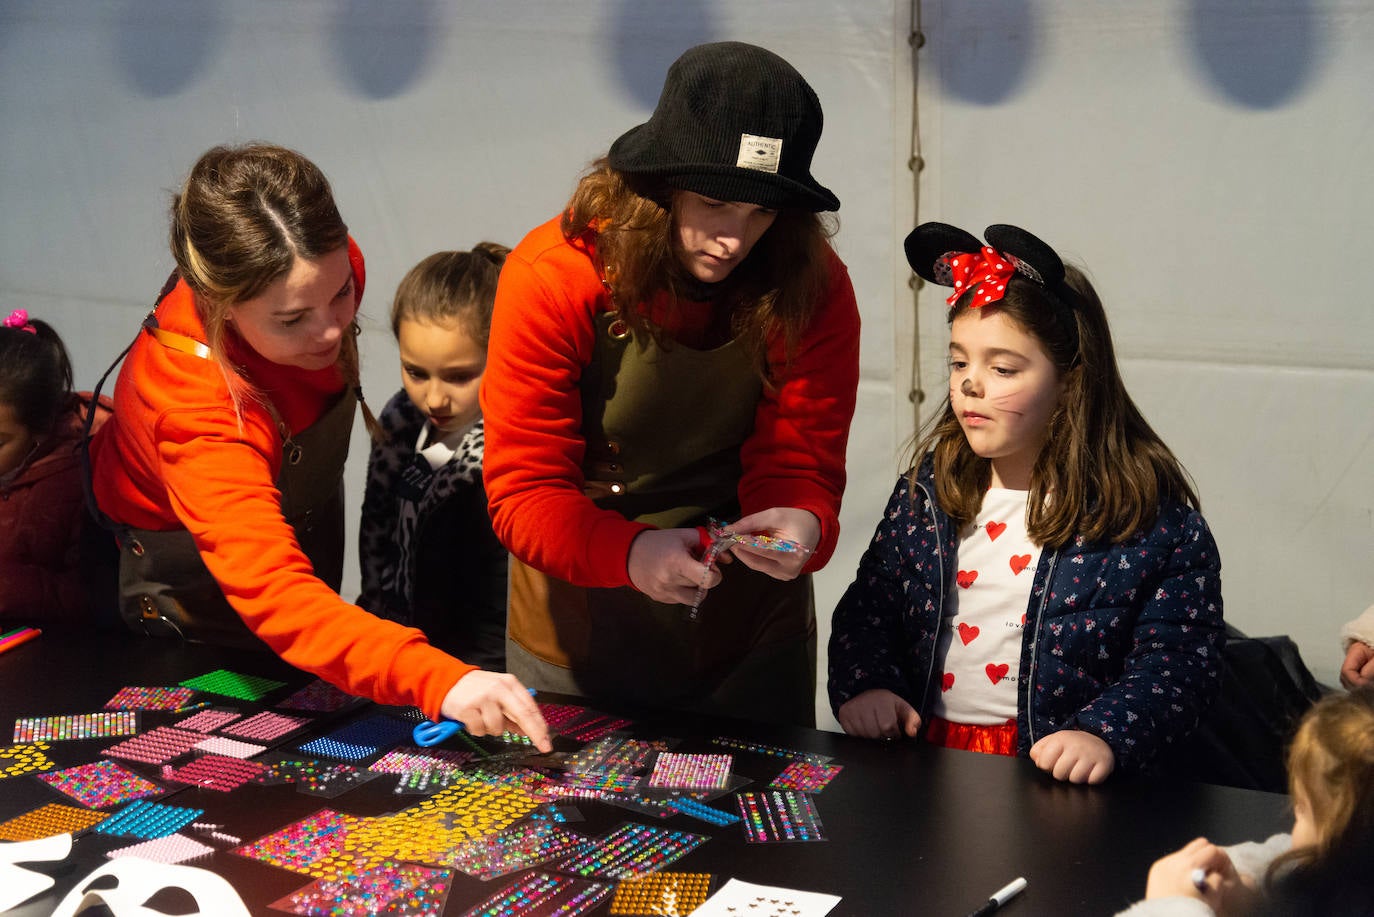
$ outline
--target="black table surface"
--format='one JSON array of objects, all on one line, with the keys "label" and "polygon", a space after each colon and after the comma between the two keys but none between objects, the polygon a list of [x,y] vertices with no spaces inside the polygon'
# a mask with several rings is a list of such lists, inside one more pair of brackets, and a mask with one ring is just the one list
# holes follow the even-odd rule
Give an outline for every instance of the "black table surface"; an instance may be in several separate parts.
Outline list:
[{"label": "black table surface", "polygon": [[[844,770],[814,799],[827,840],[813,843],[748,844],[739,824],[717,827],[681,814],[660,822],[601,802],[574,801],[585,821],[567,827],[595,836],[627,821],[650,822],[712,837],[669,868],[841,896],[833,915],[966,915],[1014,877],[1025,876],[1029,887],[1000,912],[1011,916],[1111,914],[1142,894],[1145,875],[1152,860],[1202,834],[1222,844],[1261,838],[1292,825],[1286,796],[1194,783],[1117,775],[1099,787],[1060,784],[1023,760],[941,749],[916,741],[870,742],[824,731],[597,706],[633,718],[635,737],[680,739],[676,752],[719,753],[732,750],[710,741],[718,737],[831,756]],[[276,678],[290,685],[257,704],[215,698],[215,705],[260,710],[312,679],[269,655],[121,636],[72,641],[45,636],[0,655],[0,729],[9,731],[16,718],[99,711],[120,687],[169,685],[217,669]],[[224,825],[221,831],[249,842],[327,806],[359,817],[389,814],[419,799],[393,793],[394,779],[382,777],[329,800],[300,793],[291,785],[241,787],[229,793],[187,787],[161,800],[207,810],[201,821]],[[276,913],[266,906],[308,883],[308,877],[225,852],[229,845],[206,841],[219,848],[212,856],[188,863],[215,871],[231,882],[254,913]],[[89,832],[80,836],[66,865],[44,869],[58,879],[54,890],[11,912],[17,915],[49,914],[66,891],[105,861],[104,852],[137,841]],[[0,780],[0,822],[50,802],[78,805],[31,774]],[[459,915],[514,877],[483,882],[456,872],[445,913]],[[735,750],[733,772],[754,781],[742,790],[762,790],[787,762],[781,758]],[[51,742],[46,753],[58,768],[92,761],[119,738]],[[289,747],[378,709],[370,704],[318,722],[310,732],[287,737]],[[169,724],[185,714],[145,712],[140,728]],[[156,781],[157,768],[120,761]],[[559,738],[559,750],[574,751],[579,745]],[[733,810],[732,799],[719,799],[716,807]]]}]

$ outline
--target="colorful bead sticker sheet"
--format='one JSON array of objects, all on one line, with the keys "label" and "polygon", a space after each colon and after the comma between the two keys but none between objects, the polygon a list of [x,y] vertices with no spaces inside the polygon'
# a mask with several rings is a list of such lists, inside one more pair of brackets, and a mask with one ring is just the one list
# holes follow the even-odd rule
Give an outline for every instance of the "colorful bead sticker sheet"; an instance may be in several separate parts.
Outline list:
[{"label": "colorful bead sticker sheet", "polygon": [[626,729],[633,726],[633,721],[628,719],[603,715],[599,715],[595,718],[566,729],[561,734],[576,741],[590,742],[617,731]]},{"label": "colorful bead sticker sheet", "polygon": [[23,743],[0,748],[0,779],[15,777],[34,772],[51,770],[55,764],[44,754],[50,747],[45,741],[35,743]]},{"label": "colorful bead sticker sheet", "polygon": [[548,822],[527,822],[510,827],[496,834],[470,841],[460,846],[446,862],[467,874],[484,881],[570,855],[589,842],[586,837]]},{"label": "colorful bead sticker sheet", "polygon": [[108,818],[107,813],[55,803],[51,803],[0,824],[0,840],[11,841],[37,840],[59,834],[76,833],[96,825]]},{"label": "colorful bead sticker sheet", "polygon": [[812,793],[820,793],[843,768],[839,765],[823,765],[802,761],[792,761],[769,785],[774,788],[789,789]]},{"label": "colorful bead sticker sheet", "polygon": [[623,880],[617,884],[608,913],[617,917],[642,917],[649,915],[691,914],[709,897],[714,877],[708,873],[665,872]]},{"label": "colorful bead sticker sheet", "polygon": [[832,760],[830,756],[790,749],[727,737],[717,737],[710,740],[714,744],[740,751],[769,756],[805,761],[818,764],[825,764]]},{"label": "colorful bead sticker sheet", "polygon": [[138,717],[135,711],[107,711],[92,713],[16,719],[13,742],[22,742],[77,740],[129,735],[135,734],[138,730]]},{"label": "colorful bead sticker sheet", "polygon": [[295,783],[299,792],[309,795],[329,798],[337,796],[378,776],[374,773],[345,763],[328,762],[315,759],[302,759],[278,756],[263,762],[263,769],[254,782],[265,785]]},{"label": "colorful bead sticker sheet", "polygon": [[360,698],[349,694],[321,680],[315,680],[275,705],[277,708],[307,712],[329,713],[338,711],[352,704],[360,702]]},{"label": "colorful bead sticker sheet", "polygon": [[809,795],[793,791],[773,790],[764,792],[741,792],[736,797],[743,817],[746,839],[750,843],[809,842],[826,840],[818,814]]},{"label": "colorful bead sticker sheet", "polygon": [[638,740],[619,734],[611,734],[600,738],[578,751],[567,756],[564,765],[564,770],[575,773],[639,774],[648,769],[655,755],[670,750],[675,743],[670,740]]},{"label": "colorful bead sticker sheet", "polygon": [[400,719],[382,714],[377,714],[350,724],[324,736],[299,746],[299,750],[309,754],[349,761],[357,761],[377,754],[383,750],[389,748],[410,735],[412,727]]},{"label": "colorful bead sticker sheet", "polygon": [[163,788],[112,761],[102,760],[41,775],[37,778],[89,808],[101,808],[162,793]]},{"label": "colorful bead sticker sheet", "polygon": [[102,834],[131,836],[146,839],[164,837],[175,833],[193,822],[205,813],[203,809],[182,807],[137,800],[114,813],[107,819],[96,825],[95,830]]},{"label": "colorful bead sticker sheet", "polygon": [[462,917],[567,917],[575,917],[587,913],[608,898],[613,891],[610,885],[543,873],[535,873],[517,880],[462,914]]},{"label": "colorful bead sticker sheet", "polygon": [[740,821],[740,817],[732,813],[718,809],[690,796],[682,795],[674,795],[667,802],[674,808],[681,813],[715,825],[727,825]]},{"label": "colorful bead sticker sheet", "polygon": [[560,871],[587,877],[621,879],[660,871],[708,840],[708,836],[650,826],[631,822],[623,824],[604,837],[596,840],[584,851],[559,863],[556,868]]},{"label": "colorful bead sticker sheet", "polygon": [[647,787],[658,788],[704,790],[722,790],[728,788],[733,756],[728,754],[682,754],[666,752],[659,754],[647,783]]},{"label": "colorful bead sticker sheet", "polygon": [[440,914],[448,897],[452,870],[386,860],[379,862],[358,858],[353,866],[336,877],[319,879],[270,905],[274,909],[294,914],[340,917],[364,917],[383,913],[395,917],[428,917]]},{"label": "colorful bead sticker sheet", "polygon": [[258,701],[275,690],[285,686],[285,682],[267,678],[236,673],[223,669],[218,669],[200,676],[182,681],[179,685],[206,692],[247,701]]},{"label": "colorful bead sticker sheet", "polygon": [[148,764],[163,764],[188,752],[206,737],[202,733],[165,726],[158,727],[103,750],[102,754]]},{"label": "colorful bead sticker sheet", "polygon": [[105,856],[110,859],[131,856],[166,864],[177,864],[204,857],[214,853],[215,848],[182,834],[172,834],[108,851]]},{"label": "colorful bead sticker sheet", "polygon": [[104,705],[106,709],[136,709],[169,711],[186,706],[194,696],[194,691],[185,687],[146,687],[128,686],[121,689]]},{"label": "colorful bead sticker sheet", "polygon": [[241,714],[236,711],[213,709],[207,709],[190,715],[178,721],[173,725],[177,728],[205,733],[214,731],[241,718]]},{"label": "colorful bead sticker sheet", "polygon": [[391,750],[369,766],[369,770],[379,773],[401,774],[419,771],[427,772],[437,769],[456,771],[460,770],[461,766],[473,758],[473,754],[469,752],[445,749],[428,749],[413,747],[402,747]]},{"label": "colorful bead sticker sheet", "polygon": [[206,754],[177,769],[169,771],[164,770],[163,779],[220,792],[228,792],[254,779],[265,767],[260,763],[218,754]]},{"label": "colorful bead sticker sheet", "polygon": [[220,730],[223,734],[256,741],[271,742],[303,727],[311,721],[307,718],[289,716],[268,711],[264,711]]},{"label": "colorful bead sticker sheet", "polygon": [[315,813],[248,844],[232,849],[230,853],[264,862],[293,872],[312,874],[317,864],[329,857],[342,851],[345,839],[350,829],[363,820],[329,809],[322,809]]}]

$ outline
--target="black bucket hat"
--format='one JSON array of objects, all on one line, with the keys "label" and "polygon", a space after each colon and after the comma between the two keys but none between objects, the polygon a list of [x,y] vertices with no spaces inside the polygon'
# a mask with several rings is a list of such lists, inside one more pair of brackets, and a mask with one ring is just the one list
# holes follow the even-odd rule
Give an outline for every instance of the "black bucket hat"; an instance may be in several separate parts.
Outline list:
[{"label": "black bucket hat", "polygon": [[796,208],[815,212],[839,209],[839,199],[810,175],[811,160],[822,131],[822,111],[816,94],[789,62],[763,48],[741,42],[720,42],[696,46],[683,53],[669,68],[657,106],[650,119],[619,137],[609,149],[608,164],[622,172],[658,176],[673,187],[724,201],[741,201],[771,208]]}]

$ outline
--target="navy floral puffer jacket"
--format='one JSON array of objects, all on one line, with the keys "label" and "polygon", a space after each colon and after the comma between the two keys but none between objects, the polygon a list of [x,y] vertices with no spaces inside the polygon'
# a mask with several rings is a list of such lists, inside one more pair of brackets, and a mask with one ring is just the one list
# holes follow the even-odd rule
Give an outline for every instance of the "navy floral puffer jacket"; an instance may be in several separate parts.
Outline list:
[{"label": "navy floral puffer jacket", "polygon": [[[1163,505],[1153,525],[1118,544],[1087,544],[1081,537],[1059,549],[1041,551],[1023,633],[1018,690],[1018,755],[1025,757],[1034,743],[1052,732],[1072,728],[1098,735],[1112,748],[1118,768],[1143,770],[1164,746],[1187,736],[1218,692],[1224,635],[1218,549],[1202,516],[1184,505],[1172,502]],[[854,579],[834,612],[829,647],[829,695],[833,710],[870,688],[886,688],[907,700],[927,720],[940,670],[936,647],[948,590],[954,583],[959,542],[951,520],[935,503],[930,457],[926,457],[913,490],[907,475],[899,480]]]}]

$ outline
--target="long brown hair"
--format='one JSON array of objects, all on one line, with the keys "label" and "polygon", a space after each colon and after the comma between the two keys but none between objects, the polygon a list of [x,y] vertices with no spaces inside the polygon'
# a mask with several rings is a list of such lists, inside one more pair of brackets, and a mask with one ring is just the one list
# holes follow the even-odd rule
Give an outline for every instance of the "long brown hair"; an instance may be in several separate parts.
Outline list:
[{"label": "long brown hair", "polygon": [[[595,256],[619,317],[638,331],[653,333],[642,305],[664,291],[673,299],[694,283],[676,256],[671,208],[675,192],[665,183],[650,176],[618,172],[602,157],[579,182],[562,219],[561,229],[568,241],[586,246]],[[799,209],[782,209],[742,264],[722,284],[724,307],[731,310],[731,332],[747,343],[766,382],[783,368],[766,366],[767,343],[774,335],[781,334],[789,358],[820,304],[829,280],[828,239],[834,233],[819,214]]]},{"label": "long brown hair", "polygon": [[[1060,404],[1050,422],[1050,434],[1033,468],[1027,513],[1027,532],[1035,543],[1058,548],[1079,534],[1090,541],[1122,541],[1154,522],[1163,499],[1176,499],[1198,508],[1199,502],[1186,470],[1145,420],[1127,392],[1118,367],[1106,314],[1094,289],[1080,270],[1066,265],[1065,282],[1077,296],[1072,308],[1056,301],[1040,285],[1016,274],[1009,280],[1003,299],[982,309],[996,308],[1041,344],[1066,386]],[[912,481],[922,456],[933,451],[937,502],[960,527],[973,522],[991,480],[991,463],[972,451],[947,396],[943,407],[917,436]],[[949,323],[970,308],[971,295],[964,295],[948,313]]]},{"label": "long brown hair", "polygon": [[[295,151],[263,142],[236,146],[217,146],[204,153],[193,167],[171,206],[170,244],[178,272],[194,293],[197,311],[205,327],[209,351],[222,368],[237,410],[245,397],[263,399],[250,381],[239,375],[228,358],[226,338],[230,306],[260,295],[268,286],[287,275],[297,259],[315,260],[348,244],[348,229],[337,209],[328,180],[313,163]],[[347,384],[359,390],[359,356],[355,334],[344,333],[338,364]],[[364,404],[364,419],[375,436],[376,422]]]}]

